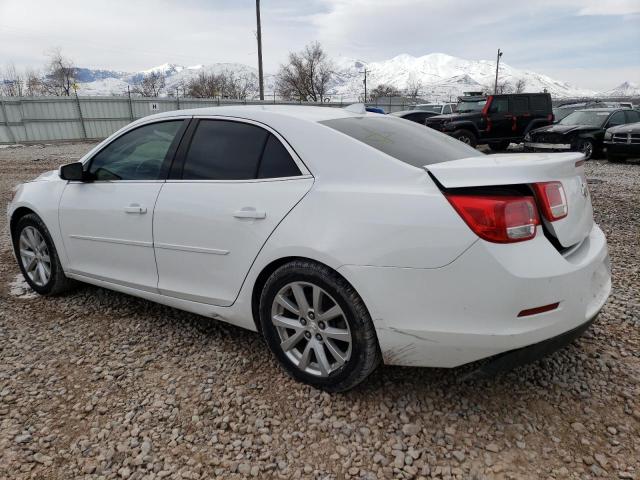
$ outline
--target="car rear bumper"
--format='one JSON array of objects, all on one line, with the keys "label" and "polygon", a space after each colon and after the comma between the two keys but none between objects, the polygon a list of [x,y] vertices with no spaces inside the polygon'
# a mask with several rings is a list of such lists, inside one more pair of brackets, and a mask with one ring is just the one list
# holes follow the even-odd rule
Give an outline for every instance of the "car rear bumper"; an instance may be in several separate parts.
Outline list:
[{"label": "car rear bumper", "polygon": [[[453,262],[443,268],[427,269],[357,266],[343,266],[339,270],[355,287],[368,307],[376,328],[385,364],[439,367],[453,367],[548,340],[576,328],[596,316],[606,302],[611,289],[610,267],[605,236],[595,224],[590,235],[565,257],[552,247],[540,230],[534,240],[511,244],[494,244],[479,240]],[[521,311],[557,302],[559,306],[555,310],[518,318]]]}]

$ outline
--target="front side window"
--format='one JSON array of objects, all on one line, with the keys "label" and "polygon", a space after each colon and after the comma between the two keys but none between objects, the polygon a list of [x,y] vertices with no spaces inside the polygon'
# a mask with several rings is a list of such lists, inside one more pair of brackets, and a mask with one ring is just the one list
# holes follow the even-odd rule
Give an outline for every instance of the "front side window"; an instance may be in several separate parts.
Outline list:
[{"label": "front side window", "polygon": [[158,180],[160,175],[162,165],[173,141],[184,120],[175,120],[146,125],[124,134],[113,141],[94,156],[91,161],[89,168],[89,172],[96,181],[136,180]]},{"label": "front side window", "polygon": [[257,178],[271,178],[297,176],[300,172],[292,158],[279,140],[267,130],[252,124],[222,120],[201,120],[193,136],[183,167],[182,179],[189,180],[249,180]]},{"label": "front side window", "polygon": [[485,155],[477,150],[449,136],[413,122],[387,116],[381,117],[352,117],[328,120],[319,122],[410,165],[420,168],[426,165],[464,158]]},{"label": "front side window", "polygon": [[509,110],[509,103],[508,98],[504,98],[494,97],[491,104],[490,109],[490,113],[507,113]]},{"label": "front side window", "polygon": [[625,112],[626,118],[626,122],[629,123],[633,123],[640,122],[640,112],[633,110],[628,110],[626,111]]}]

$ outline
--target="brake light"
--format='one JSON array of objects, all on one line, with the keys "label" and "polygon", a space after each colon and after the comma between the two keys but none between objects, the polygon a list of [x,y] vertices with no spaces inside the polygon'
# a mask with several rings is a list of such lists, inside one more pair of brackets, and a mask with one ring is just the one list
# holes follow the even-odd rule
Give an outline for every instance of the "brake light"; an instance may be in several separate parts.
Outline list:
[{"label": "brake light", "polygon": [[536,226],[540,224],[534,199],[529,196],[486,196],[464,195],[446,195],[448,200],[471,229],[480,237],[488,241],[496,243],[511,243],[523,241],[534,238],[536,234]]},{"label": "brake light", "polygon": [[564,189],[561,182],[555,181],[538,183],[533,185],[534,190],[538,199],[543,215],[547,220],[552,222],[563,218],[568,215],[568,205]]}]

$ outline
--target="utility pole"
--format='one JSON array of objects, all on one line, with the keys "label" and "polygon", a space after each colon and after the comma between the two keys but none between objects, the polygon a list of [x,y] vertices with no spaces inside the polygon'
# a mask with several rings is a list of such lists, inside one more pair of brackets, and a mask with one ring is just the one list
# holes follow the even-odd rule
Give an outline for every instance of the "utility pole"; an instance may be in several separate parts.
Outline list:
[{"label": "utility pole", "polygon": [[264,87],[263,74],[262,51],[261,24],[260,11],[260,0],[256,0],[256,8],[257,30],[258,59],[259,88],[259,92],[260,100],[264,100]]},{"label": "utility pole", "polygon": [[499,65],[500,59],[503,54],[499,48],[497,52],[496,71],[494,89],[494,94],[497,94],[498,78]]},{"label": "utility pole", "polygon": [[359,72],[364,74],[364,103],[368,102],[367,101],[367,76],[368,70],[365,68],[363,72]]}]

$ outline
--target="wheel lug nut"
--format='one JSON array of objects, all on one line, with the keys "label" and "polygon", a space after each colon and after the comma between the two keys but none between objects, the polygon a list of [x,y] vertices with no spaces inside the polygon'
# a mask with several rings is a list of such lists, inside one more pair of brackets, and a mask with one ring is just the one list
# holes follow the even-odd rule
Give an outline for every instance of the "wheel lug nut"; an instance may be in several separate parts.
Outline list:
[{"label": "wheel lug nut", "polygon": [[318,327],[321,329],[325,329],[326,326],[324,322],[321,321],[318,323]]},{"label": "wheel lug nut", "polygon": [[307,322],[306,319],[303,318],[301,319],[300,320],[301,325],[306,326]]},{"label": "wheel lug nut", "polygon": [[307,331],[306,333],[305,331],[305,337],[308,339],[312,338],[311,337],[311,333]]},{"label": "wheel lug nut", "polygon": [[315,318],[315,315],[313,311],[309,311],[311,312],[308,312],[308,318],[312,320]]},{"label": "wheel lug nut", "polygon": [[316,340],[321,341],[322,341],[322,337],[319,333],[315,335]]}]

